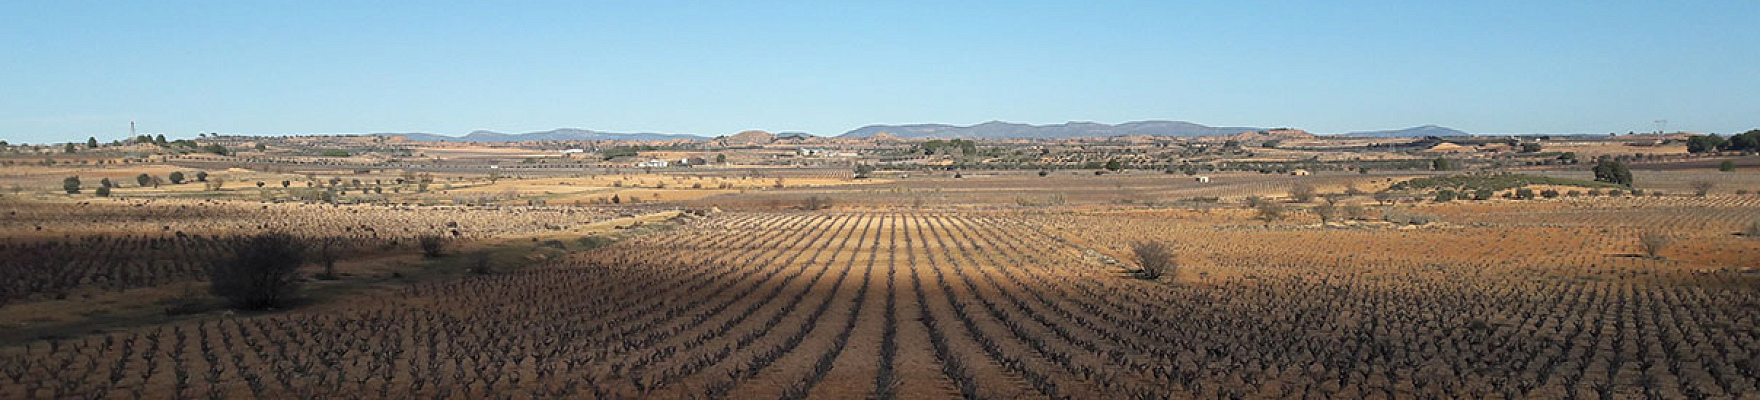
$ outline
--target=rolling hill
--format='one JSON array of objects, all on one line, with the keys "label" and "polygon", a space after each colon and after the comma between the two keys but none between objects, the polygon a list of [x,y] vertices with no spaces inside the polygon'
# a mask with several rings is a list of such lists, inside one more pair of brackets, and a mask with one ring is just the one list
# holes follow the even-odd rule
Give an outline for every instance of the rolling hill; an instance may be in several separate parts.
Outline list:
[{"label": "rolling hill", "polygon": [[1025,138],[1030,139],[1055,139],[1085,137],[1105,137],[1125,135],[1147,135],[1179,137],[1223,136],[1263,130],[1255,127],[1214,127],[1183,121],[1136,121],[1113,125],[1090,122],[1072,122],[1048,125],[1035,125],[995,121],[969,126],[961,126],[941,124],[870,125],[846,132],[838,137],[851,138],[864,138],[883,133],[900,138],[981,139]]}]

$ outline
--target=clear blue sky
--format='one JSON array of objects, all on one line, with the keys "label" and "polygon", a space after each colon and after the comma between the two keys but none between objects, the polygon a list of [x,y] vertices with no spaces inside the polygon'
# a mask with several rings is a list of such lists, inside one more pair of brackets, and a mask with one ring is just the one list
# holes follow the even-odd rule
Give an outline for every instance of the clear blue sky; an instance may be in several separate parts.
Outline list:
[{"label": "clear blue sky", "polygon": [[561,127],[718,135],[753,129],[833,135],[872,123],[941,123],[1184,120],[1213,125],[1290,126],[1326,133],[1439,124],[1478,133],[1597,133],[1654,130],[1658,119],[1668,119],[1668,130],[1729,133],[1760,127],[1760,1],[1524,1],[1202,2],[828,2],[463,2],[443,4],[366,1],[6,1],[0,12],[0,140],[35,142],[122,138],[132,119],[145,131],[183,138],[202,132],[253,134],[397,132],[465,133],[478,128],[518,133]]}]

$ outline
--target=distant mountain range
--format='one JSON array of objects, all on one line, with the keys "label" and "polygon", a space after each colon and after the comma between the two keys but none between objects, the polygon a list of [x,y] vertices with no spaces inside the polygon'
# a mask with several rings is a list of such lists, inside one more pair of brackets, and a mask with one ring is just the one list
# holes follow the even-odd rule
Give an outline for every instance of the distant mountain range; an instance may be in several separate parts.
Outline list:
[{"label": "distant mountain range", "polygon": [[461,137],[424,133],[381,133],[373,135],[386,136],[404,136],[410,140],[419,141],[454,142],[507,142],[530,141],[603,140],[628,140],[649,141],[685,139],[690,140],[701,140],[706,138],[700,136],[683,134],[639,133],[617,133],[571,128],[560,128],[547,131],[513,134],[482,130],[474,131]]},{"label": "distant mountain range", "polygon": [[[1140,135],[1175,137],[1203,137],[1226,136],[1267,131],[1265,127],[1215,127],[1184,121],[1149,120],[1110,124],[1090,122],[1069,122],[1060,124],[1038,125],[994,121],[968,126],[940,124],[869,125],[841,134],[838,138],[869,138],[883,133],[894,137],[906,139],[1054,139]],[[531,141],[609,140],[659,141],[664,140],[707,140],[703,136],[683,134],[645,133],[617,133],[571,128],[560,128],[547,131],[514,134],[480,130],[461,136],[451,136],[428,133],[378,133],[377,136],[402,136],[414,141],[449,142],[506,142]],[[1335,136],[1393,138],[1439,136],[1471,136],[1465,132],[1432,124],[1397,130],[1353,132]],[[798,131],[775,135],[784,138],[806,138],[815,136]]]},{"label": "distant mountain range", "polygon": [[1369,131],[1345,133],[1337,136],[1358,137],[1402,138],[1436,136],[1440,137],[1453,136],[1471,136],[1471,134],[1460,130],[1432,125],[1421,126],[1395,130]]},{"label": "distant mountain range", "polygon": [[1127,135],[1150,135],[1178,137],[1224,136],[1263,130],[1255,127],[1214,127],[1183,121],[1136,121],[1113,125],[1091,122],[1071,122],[1049,125],[1035,125],[992,121],[970,126],[961,126],[942,124],[870,125],[847,132],[839,136],[843,138],[866,138],[882,133],[901,138],[961,139],[1001,139],[1008,138],[1057,139],[1087,137],[1105,137]]}]

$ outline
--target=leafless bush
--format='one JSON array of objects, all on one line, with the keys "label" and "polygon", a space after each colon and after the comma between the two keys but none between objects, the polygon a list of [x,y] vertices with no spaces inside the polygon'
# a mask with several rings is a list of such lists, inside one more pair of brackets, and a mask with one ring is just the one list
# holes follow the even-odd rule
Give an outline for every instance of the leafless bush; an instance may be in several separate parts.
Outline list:
[{"label": "leafless bush", "polygon": [[254,236],[238,246],[231,257],[213,263],[208,270],[213,294],[226,299],[236,307],[244,309],[264,309],[282,307],[297,294],[298,286],[296,270],[305,261],[305,245],[289,235],[281,233]]},{"label": "leafless bush", "polygon": [[1139,278],[1147,280],[1155,280],[1164,275],[1173,275],[1177,273],[1177,262],[1176,257],[1164,242],[1152,241],[1140,241],[1132,244],[1132,252],[1137,261],[1140,268],[1136,273]]},{"label": "leafless bush", "polygon": [[1284,207],[1278,203],[1270,201],[1259,201],[1256,207],[1256,218],[1266,222],[1271,222],[1280,220],[1284,218]]},{"label": "leafless bush", "polygon": [[1312,185],[1306,184],[1297,184],[1290,189],[1289,194],[1294,201],[1301,203],[1306,203],[1311,202],[1316,195],[1316,190]]},{"label": "leafless bush", "polygon": [[1321,219],[1323,225],[1324,224],[1329,223],[1337,217],[1339,213],[1339,208],[1331,203],[1325,203],[1312,208],[1312,212]]},{"label": "leafless bush", "polygon": [[1649,232],[1644,234],[1640,235],[1639,240],[1640,249],[1645,255],[1651,258],[1660,258],[1660,254],[1673,244],[1672,239],[1660,233],[1654,232]]},{"label": "leafless bush", "polygon": [[832,201],[829,197],[809,196],[802,201],[802,209],[811,211],[816,210],[829,209],[832,205]]},{"label": "leafless bush", "polygon": [[313,255],[316,261],[324,267],[324,272],[317,276],[318,279],[329,280],[334,280],[340,278],[335,270],[335,265],[339,258],[340,249],[343,239],[339,238],[330,237],[326,238],[318,239],[318,244],[314,250]]},{"label": "leafless bush", "polygon": [[445,239],[439,236],[431,235],[423,236],[418,239],[418,244],[424,256],[430,258],[436,258],[444,255],[446,244]]},{"label": "leafless bush", "polygon": [[1716,184],[1710,181],[1693,181],[1691,185],[1696,196],[1703,197],[1707,195],[1711,190],[1715,188]]}]

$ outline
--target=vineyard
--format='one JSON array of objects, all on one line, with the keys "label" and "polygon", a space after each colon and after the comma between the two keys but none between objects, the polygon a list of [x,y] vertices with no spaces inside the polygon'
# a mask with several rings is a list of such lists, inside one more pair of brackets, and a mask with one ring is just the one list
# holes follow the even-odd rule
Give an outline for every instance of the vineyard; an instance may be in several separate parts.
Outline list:
[{"label": "vineyard", "polygon": [[[230,316],[0,349],[0,398],[164,397],[625,398],[1220,398],[1270,397],[1401,398],[1725,398],[1760,393],[1760,298],[1750,277],[1665,268],[1676,261],[1607,256],[1602,250],[1631,251],[1624,239],[1572,238],[1577,226],[1533,226],[1515,234],[1471,226],[1452,231],[1321,231],[1215,223],[1182,225],[1175,215],[943,212],[907,213],[726,213],[508,273],[422,283],[348,304],[262,316]],[[1166,239],[1182,256],[1186,277],[1175,283],[1124,278],[1124,243],[1150,237]],[[1554,234],[1542,244],[1526,234]]]},{"label": "vineyard", "polygon": [[283,232],[315,240],[334,240],[338,252],[353,253],[393,248],[414,248],[419,237],[437,237],[448,240],[467,240],[558,232],[599,221],[652,211],[641,207],[605,208],[514,207],[339,206],[296,204],[260,204],[206,201],[149,200],[113,200],[75,203],[12,203],[0,205],[0,269],[9,278],[0,283],[0,304],[68,297],[73,293],[115,291],[202,280],[206,275],[205,265],[228,254],[245,236],[270,232]]}]

